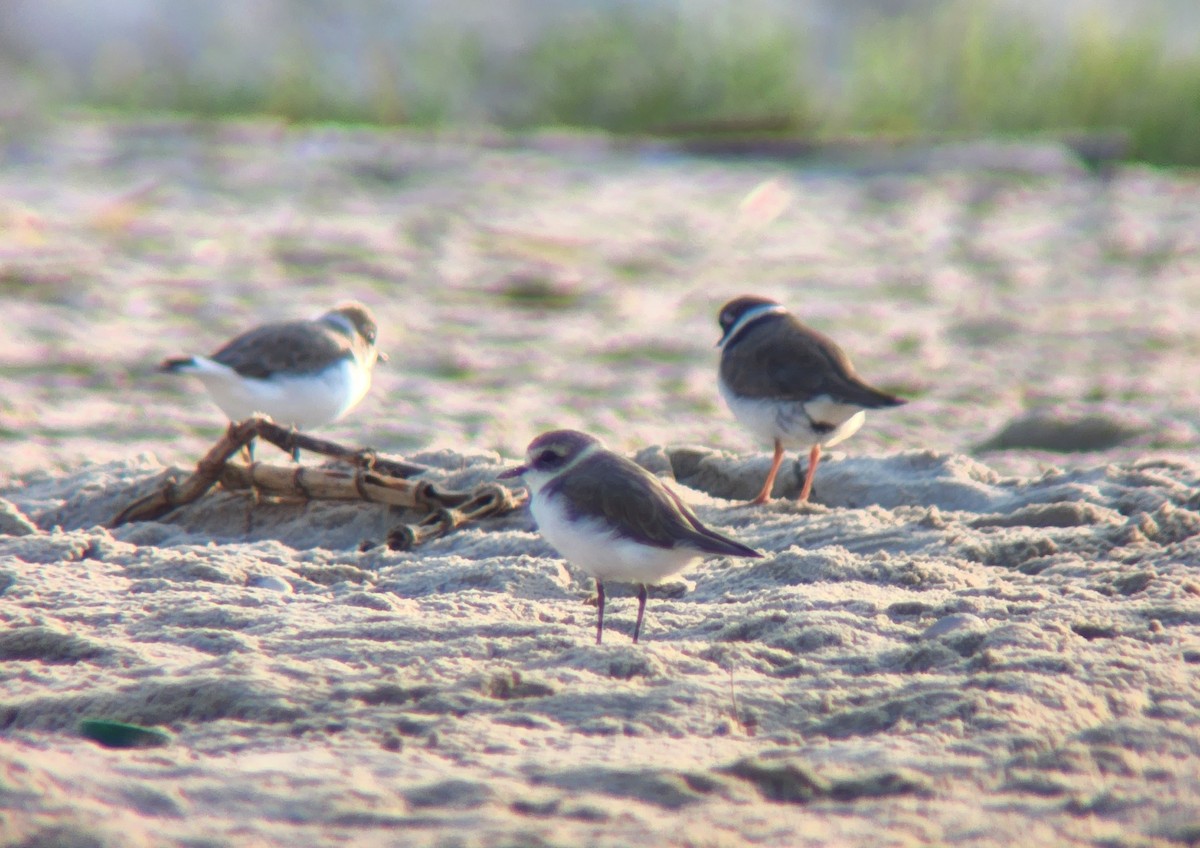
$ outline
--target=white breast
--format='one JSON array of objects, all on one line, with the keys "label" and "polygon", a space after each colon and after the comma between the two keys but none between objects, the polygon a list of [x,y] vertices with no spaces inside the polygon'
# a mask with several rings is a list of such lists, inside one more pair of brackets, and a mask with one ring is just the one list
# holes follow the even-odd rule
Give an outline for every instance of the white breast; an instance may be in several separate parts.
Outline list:
[{"label": "white breast", "polygon": [[188,370],[203,381],[214,401],[232,421],[239,421],[259,413],[267,414],[277,422],[302,429],[321,426],[336,421],[361,401],[370,388],[370,373],[355,360],[343,359],[321,371],[302,376],[277,374],[267,379],[246,378],[226,366],[204,357],[196,356],[196,367]]},{"label": "white breast", "polygon": [[558,497],[539,492],[531,500],[531,511],[545,540],[572,564],[601,581],[610,581],[654,584],[679,571],[701,556],[701,552],[688,548],[659,548],[641,544],[619,536],[598,519],[570,520]]},{"label": "white breast", "polygon": [[[724,380],[718,379],[719,391],[736,419],[761,442],[770,443],[777,439],[787,448],[800,448],[818,444],[825,446],[835,445],[854,434],[865,422],[865,414],[861,407],[834,402],[828,395],[822,395],[805,402],[742,397],[732,392]],[[813,421],[836,425],[832,430],[820,434],[811,427]]]}]

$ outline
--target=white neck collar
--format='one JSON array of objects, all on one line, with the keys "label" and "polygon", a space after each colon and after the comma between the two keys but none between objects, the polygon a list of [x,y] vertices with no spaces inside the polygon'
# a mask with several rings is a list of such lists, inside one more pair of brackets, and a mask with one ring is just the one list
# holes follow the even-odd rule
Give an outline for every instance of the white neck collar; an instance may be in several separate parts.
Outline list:
[{"label": "white neck collar", "polygon": [[745,312],[725,336],[721,344],[722,349],[728,345],[744,328],[749,323],[766,315],[787,313],[787,309],[779,304],[766,304],[752,308]]}]

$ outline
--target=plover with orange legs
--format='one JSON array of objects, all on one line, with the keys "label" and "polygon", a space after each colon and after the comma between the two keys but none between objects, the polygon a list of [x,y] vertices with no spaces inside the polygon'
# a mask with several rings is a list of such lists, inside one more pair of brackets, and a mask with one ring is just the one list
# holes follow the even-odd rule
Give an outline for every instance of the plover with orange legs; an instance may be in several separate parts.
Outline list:
[{"label": "plover with orange legs", "polygon": [[854,434],[865,421],[865,410],[898,406],[907,401],[872,387],[860,378],[847,355],[831,338],[803,324],[777,301],[755,296],[743,296],[726,303],[717,317],[723,334],[717,345],[721,348],[718,383],[720,392],[736,418],[755,436],[774,445],[773,463],[762,488],[751,503],[760,504],[768,500],[786,448],[810,448],[809,463],[798,501],[808,501],[823,446],[834,446]]},{"label": "plover with orange legs", "polygon": [[679,496],[653,475],[630,460],[604,448],[598,439],[582,432],[558,429],[538,436],[527,448],[525,464],[499,474],[500,478],[522,477],[531,490],[531,510],[542,536],[563,557],[595,579],[598,598],[597,645],[602,641],[605,605],[605,582],[629,582],[639,585],[637,618],[632,641],[638,642],[647,596],[647,587],[677,573],[700,556],[762,557],[757,551],[704,526]]}]

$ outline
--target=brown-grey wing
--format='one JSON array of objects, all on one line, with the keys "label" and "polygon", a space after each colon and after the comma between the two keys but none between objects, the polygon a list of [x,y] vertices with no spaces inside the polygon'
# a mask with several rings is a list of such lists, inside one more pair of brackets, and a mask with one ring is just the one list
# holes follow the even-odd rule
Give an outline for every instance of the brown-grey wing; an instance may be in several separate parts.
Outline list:
[{"label": "brown-grey wing", "polygon": [[612,453],[598,453],[585,459],[551,484],[565,496],[573,517],[597,518],[608,522],[622,535],[644,544],[664,548],[674,547],[678,542],[691,541],[696,534],[691,524],[659,480],[634,463]]},{"label": "brown-grey wing", "polygon": [[753,397],[768,397],[804,401],[822,395],[828,395],[835,401],[874,407],[899,402],[889,395],[874,389],[860,379],[847,355],[832,339],[795,321],[790,321],[781,325],[772,333],[751,335],[737,343],[722,359],[722,374],[730,374],[735,368],[739,375],[738,384],[741,393]]},{"label": "brown-grey wing", "polygon": [[264,379],[278,372],[312,372],[348,354],[350,350],[349,341],[316,322],[298,321],[267,324],[251,330],[233,339],[212,355],[212,359],[232,368],[244,377]]},{"label": "brown-grey wing", "polygon": [[619,534],[646,545],[668,548],[682,544],[712,553],[745,556],[758,556],[757,552],[706,528],[680,498],[649,472],[627,459],[611,453],[598,453],[586,459],[552,484],[564,494],[574,516],[596,518],[610,523]]},{"label": "brown-grey wing", "polygon": [[676,503],[678,507],[695,532],[704,538],[703,542],[698,541],[694,543],[697,547],[712,553],[757,558],[761,558],[762,554],[751,548],[702,524],[697,516],[693,512],[671,488],[665,487],[668,494]]}]

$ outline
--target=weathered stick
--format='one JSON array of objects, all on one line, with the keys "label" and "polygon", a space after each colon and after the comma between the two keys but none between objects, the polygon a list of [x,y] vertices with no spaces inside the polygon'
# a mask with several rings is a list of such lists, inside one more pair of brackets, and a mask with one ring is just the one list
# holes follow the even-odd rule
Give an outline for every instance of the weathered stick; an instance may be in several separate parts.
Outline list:
[{"label": "weathered stick", "polygon": [[[170,479],[157,491],[130,504],[113,519],[109,526],[115,527],[133,521],[155,520],[176,508],[196,500],[208,491],[228,473],[232,489],[260,485],[253,481],[238,486],[239,474],[230,460],[255,438],[259,437],[290,453],[296,448],[329,455],[357,466],[361,474],[350,475],[356,494],[349,497],[405,506],[455,506],[469,499],[471,494],[448,492],[427,481],[405,485],[404,479],[429,470],[419,465],[381,458],[370,450],[349,450],[331,442],[310,437],[262,417],[256,417],[231,424],[223,436],[197,464],[195,472],[181,483]],[[306,496],[304,475],[326,470],[297,467],[285,470],[249,472],[250,476],[275,477],[299,474],[300,486],[270,488],[265,482],[260,487],[272,493]],[[395,493],[405,492],[409,485],[414,491],[409,495]],[[250,468],[274,468],[256,464]],[[326,472],[336,478],[338,471]]]},{"label": "weathered stick", "polygon": [[292,497],[313,500],[339,500],[375,502],[401,507],[431,509],[458,506],[473,498],[473,493],[445,490],[430,481],[414,481],[399,479],[364,469],[313,468],[297,465],[289,467],[256,462],[249,465],[227,462],[218,480],[224,488],[231,490],[255,489],[264,494],[280,497]]},{"label": "weathered stick", "polygon": [[[415,525],[401,525],[388,535],[389,548],[408,549],[453,530],[462,524],[517,509],[528,496],[495,483],[482,485],[471,491],[447,490],[430,481],[404,479],[427,470],[418,465],[381,458],[369,450],[355,451],[281,427],[268,419],[254,418],[230,426],[222,438],[197,464],[195,473],[181,483],[169,480],[155,492],[133,502],[112,520],[112,528],[133,521],[153,520],[202,496],[218,483],[228,490],[248,490],[275,497],[372,502],[412,509],[428,510],[427,516]],[[230,460],[257,436],[292,454],[298,449],[329,455],[355,466],[351,469],[306,467],[301,465],[279,466],[256,462],[247,464]]]},{"label": "weathered stick", "polygon": [[[423,466],[379,457],[373,449],[350,450],[332,442],[303,434],[292,428],[280,426],[268,418],[255,417],[231,426],[229,430],[245,427],[252,431],[242,444],[247,444],[257,436],[292,455],[298,449],[322,454],[360,467],[371,468],[391,477],[406,478],[418,475],[428,470]],[[243,435],[240,429],[238,435]]]},{"label": "weathered stick", "polygon": [[523,491],[515,493],[501,484],[486,484],[477,488],[470,499],[457,508],[444,508],[433,511],[420,522],[414,525],[401,525],[390,532],[387,538],[387,546],[393,550],[408,550],[429,540],[441,536],[466,523],[517,509],[527,501],[527,494]]},{"label": "weathered stick", "polygon": [[214,486],[228,460],[253,439],[260,423],[265,423],[265,419],[252,418],[237,424],[231,424],[224,435],[197,464],[195,472],[181,484],[171,478],[157,491],[130,504],[110,522],[110,527],[117,527],[133,521],[144,521],[157,519],[177,507],[194,501]]}]

